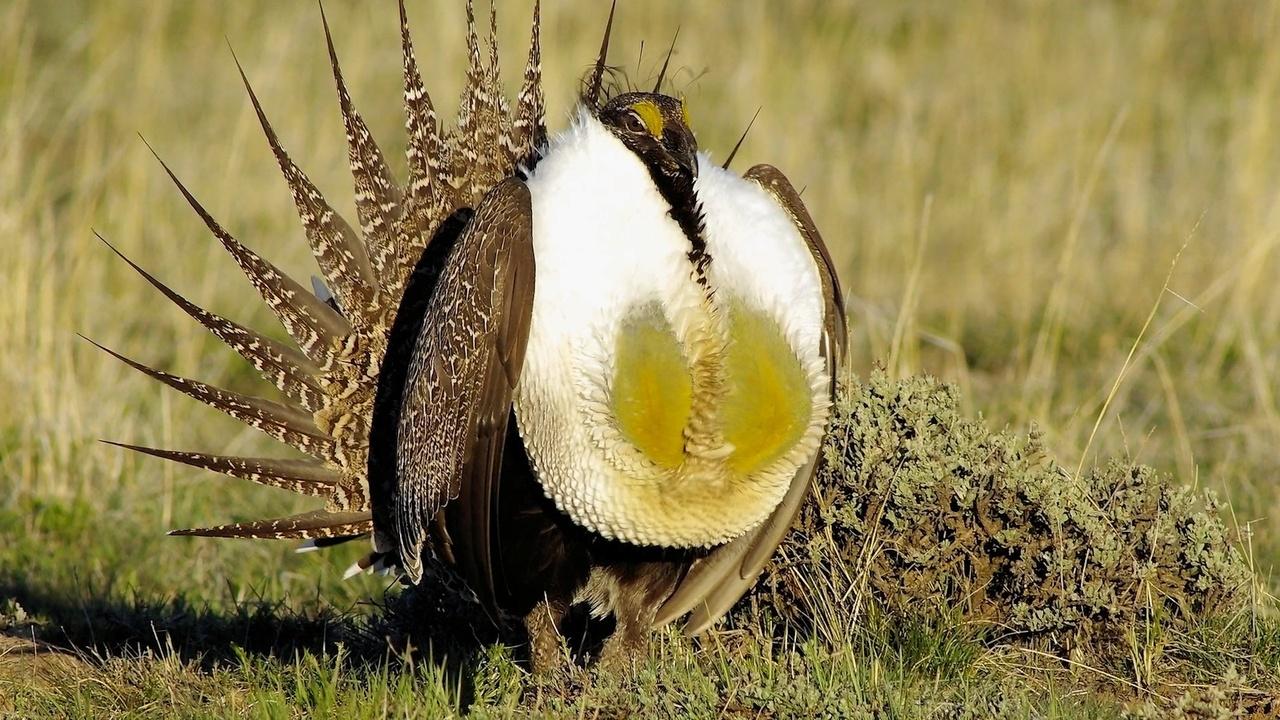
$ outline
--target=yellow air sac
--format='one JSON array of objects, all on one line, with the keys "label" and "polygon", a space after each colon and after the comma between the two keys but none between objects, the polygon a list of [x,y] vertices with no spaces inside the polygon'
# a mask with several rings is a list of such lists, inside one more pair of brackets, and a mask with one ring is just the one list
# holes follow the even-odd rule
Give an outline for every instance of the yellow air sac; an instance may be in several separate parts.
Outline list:
[{"label": "yellow air sac", "polygon": [[684,430],[689,420],[692,406],[692,380],[680,344],[672,328],[656,305],[649,305],[625,320],[618,340],[612,388],[613,409],[619,429],[624,438],[660,467],[676,469],[684,460]]},{"label": "yellow air sac", "polygon": [[729,341],[725,358],[726,393],[720,413],[725,440],[736,448],[728,460],[731,470],[740,475],[748,475],[760,470],[784,455],[800,440],[808,426],[812,409],[812,392],[805,372],[778,324],[772,318],[737,301],[729,303]]}]

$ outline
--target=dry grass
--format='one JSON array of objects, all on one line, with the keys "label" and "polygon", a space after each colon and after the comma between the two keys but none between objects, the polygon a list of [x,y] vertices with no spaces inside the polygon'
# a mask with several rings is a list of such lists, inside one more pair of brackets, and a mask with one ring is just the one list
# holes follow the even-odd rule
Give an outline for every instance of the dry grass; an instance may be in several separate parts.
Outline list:
[{"label": "dry grass", "polygon": [[[674,64],[703,146],[725,154],[757,106],[764,107],[738,163],[773,162],[794,179],[831,244],[849,295],[856,371],[884,362],[897,376],[928,371],[958,384],[967,410],[997,427],[1039,424],[1047,444],[1068,468],[1116,454],[1135,458],[1227,497],[1239,526],[1253,528],[1250,562],[1268,579],[1279,558],[1280,468],[1280,142],[1275,111],[1280,105],[1280,5],[1240,2],[1229,12],[1196,2],[992,3],[742,2],[733,3],[623,2],[613,57],[637,80],[651,77],[676,25],[683,28]],[[164,599],[187,593],[221,606],[259,596],[300,606],[318,596],[341,608],[378,591],[377,583],[339,584],[339,566],[272,545],[162,540],[164,528],[294,507],[277,494],[127,456],[94,442],[97,437],[242,453],[270,450],[270,442],[112,363],[75,337],[77,331],[169,370],[242,388],[256,388],[242,363],[141,282],[92,237],[94,228],[173,286],[233,319],[273,327],[250,288],[176,195],[135,135],[144,134],[222,222],[253,248],[304,278],[312,268],[287,194],[251,116],[223,38],[234,44],[287,147],[342,211],[352,208],[343,141],[314,6],[308,3],[10,1],[0,9],[0,393],[0,564],[0,594],[19,586],[34,595],[99,590],[112,597]],[[395,19],[391,3],[331,3],[328,8],[349,84],[375,135],[393,157],[401,147]],[[604,11],[596,3],[547,3],[542,12],[552,128],[567,114],[579,75],[593,56]],[[428,84],[440,106],[457,96],[463,56],[459,3],[411,2],[410,12]],[[504,57],[523,56],[527,2],[500,2]],[[1167,285],[1164,270],[1196,227]]]}]

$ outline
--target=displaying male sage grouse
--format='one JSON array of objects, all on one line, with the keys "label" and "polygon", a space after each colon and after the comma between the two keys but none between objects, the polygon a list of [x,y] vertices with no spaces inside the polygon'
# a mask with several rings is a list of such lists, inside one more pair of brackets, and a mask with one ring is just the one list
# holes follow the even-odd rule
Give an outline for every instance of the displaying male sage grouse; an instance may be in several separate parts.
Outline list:
[{"label": "displaying male sage grouse", "polygon": [[609,29],[568,130],[546,137],[536,4],[522,88],[512,111],[502,94],[493,38],[484,61],[468,4],[468,71],[455,129],[442,131],[421,78],[400,3],[409,181],[399,186],[349,97],[324,23],[347,138],[360,232],[337,214],[284,150],[246,78],[245,87],[292,194],[324,280],[311,292],[230,236],[165,165],[181,193],[237,262],[297,345],[282,344],[194,305],[134,264],[149,282],[246,359],[281,391],[281,401],[245,396],[117,358],[310,456],[310,460],[234,457],[123,445],[133,450],[327,500],[323,509],[291,517],[180,531],[180,535],[304,539],[321,546],[372,534],[373,553],[353,570],[395,568],[411,584],[423,579],[425,552],[453,567],[490,612],[526,618],[535,668],[559,659],[559,624],[572,604],[587,603],[593,615],[617,620],[603,658],[632,657],[653,628],[690,613],[685,630],[698,634],[729,610],[754,580],[790,526],[810,486],[846,337],[841,295],[830,257],[799,195],[781,172],[763,164],[738,177],[699,153],[683,102],[654,90],[602,97]]}]

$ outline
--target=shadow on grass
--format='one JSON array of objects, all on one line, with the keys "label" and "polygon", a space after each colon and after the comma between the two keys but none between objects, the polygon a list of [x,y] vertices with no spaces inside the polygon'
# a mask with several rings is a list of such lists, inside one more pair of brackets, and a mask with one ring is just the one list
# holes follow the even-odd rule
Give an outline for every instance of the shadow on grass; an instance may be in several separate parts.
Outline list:
[{"label": "shadow on grass", "polygon": [[[318,601],[302,607],[262,599],[220,604],[185,597],[150,599],[117,589],[27,581],[23,578],[0,573],[0,633],[34,640],[46,649],[58,649],[91,665],[102,666],[112,658],[150,656],[176,659],[202,672],[239,667],[249,658],[289,664],[309,655],[338,659],[345,674],[370,680],[391,670],[406,668],[410,662],[428,662],[444,672],[464,708],[472,703],[474,666],[495,642],[509,643],[519,652],[524,640],[509,627],[500,632],[478,607],[439,588],[425,587],[389,592],[370,606],[343,611]],[[11,614],[19,606],[27,617],[17,624]],[[10,617],[6,623],[4,603],[8,605]]]}]

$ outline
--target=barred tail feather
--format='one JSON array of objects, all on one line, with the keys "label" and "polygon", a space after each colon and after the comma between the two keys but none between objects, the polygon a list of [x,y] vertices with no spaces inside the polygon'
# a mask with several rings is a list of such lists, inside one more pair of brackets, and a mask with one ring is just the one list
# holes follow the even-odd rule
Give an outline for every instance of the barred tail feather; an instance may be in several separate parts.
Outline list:
[{"label": "barred tail feather", "polygon": [[[398,186],[382,153],[355,107],[340,67],[328,20],[320,8],[325,40],[345,132],[360,230],[353,229],[333,208],[284,149],[238,59],[235,64],[271,150],[285,178],[323,280],[311,292],[236,239],[213,218],[162,159],[156,157],[183,197],[232,257],[298,347],[275,341],[196,305],[121,254],[144,279],[240,355],[283,393],[286,403],[244,395],[151,368],[99,345],[103,350],[141,372],[230,415],[311,456],[298,460],[229,456],[110,443],[129,450],[326,500],[324,509],[290,517],[174,531],[176,535],[305,539],[315,549],[369,534],[372,528],[367,479],[368,429],[378,378],[392,323],[410,274],[443,222],[463,208],[473,208],[483,193],[533,159],[546,138],[539,37],[540,7],[535,1],[528,58],[514,111],[501,89],[496,34],[496,13],[490,11],[488,60],[482,59],[472,3],[467,3],[467,76],[454,129],[445,132],[422,81],[409,29],[404,1],[398,2],[402,51],[408,183]],[[390,557],[374,553],[358,569],[387,569]]]},{"label": "barred tail feather", "polygon": [[472,0],[467,0],[466,4],[468,61],[465,86],[460,98],[457,116],[457,128],[451,145],[454,151],[452,159],[454,163],[450,170],[452,184],[456,184],[456,179],[464,179],[475,173],[480,152],[477,141],[479,135],[478,128],[481,123],[480,110],[485,79],[485,71],[481,58]]},{"label": "barred tail feather", "polygon": [[158,458],[216,472],[267,486],[285,489],[304,496],[327,496],[339,479],[339,474],[331,467],[315,460],[303,460],[214,455],[203,453],[156,448],[112,441],[103,439],[103,443]]},{"label": "barred tail feather", "polygon": [[321,14],[331,66],[335,82],[348,145],[348,156],[354,181],[355,203],[367,252],[373,271],[382,281],[384,293],[398,295],[400,290],[388,275],[387,271],[397,259],[393,226],[401,212],[401,191],[392,178],[383,155],[362,118],[355,108],[343,78],[327,19],[321,6]]},{"label": "barred tail feather", "polygon": [[311,361],[295,349],[270,339],[194,304],[148,273],[101,236],[96,236],[127,264],[181,309],[207,329],[217,338],[245,358],[262,376],[270,381],[288,397],[309,411],[317,410],[323,405],[323,394],[315,377],[320,371]]},{"label": "barred tail feather", "polygon": [[523,84],[517,100],[515,116],[512,125],[512,145],[515,149],[515,163],[527,164],[533,161],[532,156],[536,149],[542,146],[546,141],[545,110],[541,78],[540,26],[540,0],[535,0],[529,51],[524,73]]},{"label": "barred tail feather", "polygon": [[501,86],[497,39],[497,3],[490,2],[489,62],[484,71],[481,109],[484,115],[476,142],[479,149],[481,166],[473,178],[473,196],[478,201],[485,191],[505,177],[517,159],[508,129],[510,125],[510,109]]},{"label": "barred tail feather", "polygon": [[277,268],[244,246],[227,232],[198,201],[163,160],[156,156],[162,167],[189,204],[232,257],[295,342],[306,356],[322,367],[334,358],[335,348],[343,345],[343,340],[353,329],[344,317]]},{"label": "barred tail feather", "polygon": [[314,511],[286,517],[257,521],[228,524],[210,527],[173,530],[167,534],[174,536],[192,536],[238,538],[284,539],[304,539],[331,538],[345,536],[359,536],[372,530],[371,514],[367,512],[338,512]]},{"label": "barred tail feather", "polygon": [[315,186],[284,150],[242,68],[237,60],[237,67],[249,98],[273,153],[289,187],[316,260],[328,285],[335,293],[348,318],[357,329],[368,327],[379,315],[376,282],[366,248],[349,225],[327,202]]},{"label": "barred tail feather", "polygon": [[408,25],[404,0],[399,1],[404,83],[404,101],[406,120],[406,133],[408,137],[407,154],[409,174],[409,196],[419,209],[432,206],[435,193],[445,166],[443,157],[445,145],[439,133],[436,116],[430,96],[423,86]]},{"label": "barred tail feather", "polygon": [[116,352],[86,337],[87,341],[129,366],[187,395],[227,414],[303,452],[318,457],[332,457],[334,448],[332,440],[316,426],[311,416],[294,408],[262,398],[243,395],[201,382],[188,379],[149,367]]}]

